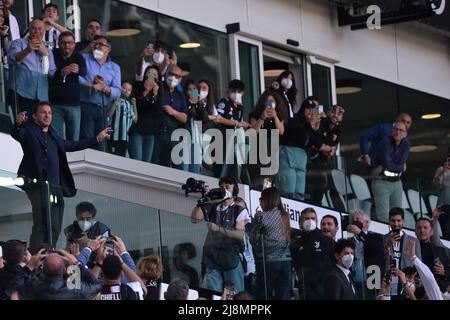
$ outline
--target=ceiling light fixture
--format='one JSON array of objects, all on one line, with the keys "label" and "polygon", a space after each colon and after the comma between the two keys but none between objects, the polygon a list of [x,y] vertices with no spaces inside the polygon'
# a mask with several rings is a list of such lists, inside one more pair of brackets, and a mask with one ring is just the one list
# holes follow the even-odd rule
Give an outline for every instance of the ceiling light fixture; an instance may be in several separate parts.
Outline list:
[{"label": "ceiling light fixture", "polygon": [[141,31],[139,28],[139,23],[138,21],[126,20],[118,20],[114,21],[111,21],[110,25],[109,26],[109,31],[105,32],[107,36],[116,37],[121,37],[132,36],[140,33]]},{"label": "ceiling light fixture", "polygon": [[410,148],[410,152],[417,153],[425,152],[429,152],[437,150],[439,148],[435,145],[427,144],[424,144],[420,145],[413,146]]},{"label": "ceiling light fixture", "polygon": [[185,49],[190,49],[197,48],[201,46],[201,45],[202,44],[193,42],[191,43],[186,43],[180,44],[180,46],[178,47]]},{"label": "ceiling light fixture", "polygon": [[288,63],[281,61],[270,61],[268,62],[264,62],[264,77],[277,77],[284,71],[289,69],[289,67]]},{"label": "ceiling light fixture", "polygon": [[432,113],[430,114],[423,114],[421,117],[422,119],[427,120],[437,119],[441,117],[442,115],[438,113]]},{"label": "ceiling light fixture", "polygon": [[336,81],[336,93],[339,94],[351,94],[356,93],[362,91],[362,81],[358,79],[341,79]]}]

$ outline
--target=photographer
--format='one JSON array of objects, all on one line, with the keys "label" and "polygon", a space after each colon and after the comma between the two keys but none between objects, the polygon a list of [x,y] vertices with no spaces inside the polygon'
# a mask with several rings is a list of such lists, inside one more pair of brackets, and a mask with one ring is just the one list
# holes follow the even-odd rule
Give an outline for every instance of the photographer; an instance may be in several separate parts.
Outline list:
[{"label": "photographer", "polygon": [[206,288],[218,292],[222,292],[225,283],[233,283],[237,292],[244,291],[244,272],[241,257],[242,242],[245,226],[250,220],[248,210],[235,204],[234,200],[238,193],[238,186],[236,180],[230,177],[224,177],[219,180],[219,186],[225,189],[225,198],[218,204],[209,206],[200,204],[193,209],[191,216],[191,222],[196,224],[206,219],[208,228],[208,233],[204,245],[202,263],[205,268],[203,280]]}]

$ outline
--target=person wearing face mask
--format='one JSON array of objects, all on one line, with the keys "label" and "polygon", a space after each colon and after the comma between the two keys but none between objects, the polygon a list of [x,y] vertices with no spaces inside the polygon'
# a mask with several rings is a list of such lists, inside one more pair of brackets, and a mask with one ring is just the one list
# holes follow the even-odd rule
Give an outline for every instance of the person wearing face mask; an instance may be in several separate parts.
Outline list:
[{"label": "person wearing face mask", "polygon": [[317,215],[314,209],[309,207],[302,211],[299,221],[299,232],[292,233],[291,246],[291,254],[299,287],[300,300],[319,300],[324,298],[324,284],[326,276],[332,269],[335,262],[334,253],[334,241],[329,237],[323,235],[317,227]]},{"label": "person wearing face mask", "polygon": [[[249,113],[250,125],[257,133],[258,145],[259,148],[260,131],[265,130],[267,134],[267,145],[266,149],[269,157],[271,156],[271,130],[277,130],[278,135],[283,136],[285,129],[285,125],[288,119],[288,111],[285,103],[279,94],[272,89],[268,89],[261,95],[252,111]],[[260,166],[268,166],[271,164],[265,165],[261,164],[258,157],[258,163],[254,165],[249,165],[254,186],[258,186],[262,185],[262,179],[265,178],[260,175]],[[259,150],[255,150],[256,154],[259,154]]]},{"label": "person wearing face mask", "polygon": [[173,65],[168,73],[168,76],[162,84],[160,104],[160,109],[162,114],[160,130],[156,140],[156,152],[159,156],[159,164],[168,167],[172,166],[181,169],[181,164],[173,164],[171,157],[172,148],[179,142],[175,141],[171,141],[171,137],[173,131],[180,127],[184,127],[188,119],[186,99],[183,93],[176,89],[177,87],[182,80],[182,70],[180,67]]},{"label": "person wearing face mask", "polygon": [[357,297],[350,269],[353,263],[355,245],[351,240],[345,239],[340,239],[336,244],[334,252],[336,263],[333,269],[326,279],[325,284],[325,294],[324,298],[327,300],[357,300]]},{"label": "person wearing face mask", "polygon": [[306,175],[307,170],[308,150],[313,146],[319,150],[322,144],[318,136],[318,132],[321,116],[312,110],[317,107],[317,102],[310,97],[303,102],[299,111],[292,119],[288,119],[284,133],[280,138],[279,161],[279,170],[275,180],[275,184],[283,196],[293,199],[302,201],[305,197]]},{"label": "person wearing face mask", "polygon": [[226,193],[224,200],[218,204],[212,204],[208,206],[196,206],[191,213],[191,223],[198,223],[204,220],[207,220],[208,231],[203,248],[202,266],[204,267],[203,274],[203,283],[202,287],[222,293],[225,283],[233,283],[237,292],[245,291],[244,280],[244,273],[242,257],[242,253],[244,249],[243,238],[246,224],[251,220],[247,209],[239,206],[233,203],[239,192],[237,181],[232,177],[224,177],[219,180],[219,186],[225,189]]},{"label": "person wearing face mask", "polygon": [[[217,122],[219,130],[221,130],[223,137],[226,138],[226,130],[229,129],[243,128],[245,129],[249,128],[250,124],[242,120],[244,111],[243,98],[245,87],[244,83],[241,80],[235,79],[230,81],[228,87],[228,96],[221,99],[217,106],[217,112],[220,117]],[[223,154],[224,158],[220,164],[216,164],[213,169],[216,177],[228,175],[238,176],[237,172],[238,168],[235,164],[226,164],[227,154],[227,147],[224,142],[223,149]]]},{"label": "person wearing face mask", "polygon": [[177,65],[177,60],[176,56],[174,52],[172,52],[172,58],[169,57],[168,50],[168,46],[165,42],[160,40],[153,41],[149,41],[146,46],[142,51],[136,63],[136,81],[143,81],[144,74],[146,69],[150,66],[156,66],[158,70],[162,77],[163,82],[167,74],[168,68],[170,64]]},{"label": "person wearing face mask", "polygon": [[297,90],[293,73],[289,70],[285,70],[278,76],[277,80],[273,83],[271,87],[283,98],[287,106],[288,110],[288,117],[293,118],[295,113],[296,105],[296,100]]},{"label": "person wearing face mask", "polygon": [[[119,65],[112,61],[109,56],[111,52],[111,41],[105,36],[96,35],[94,39],[94,49],[92,53],[84,53],[82,54],[86,62],[87,72],[85,76],[80,76],[79,80],[81,87],[80,102],[81,100],[81,121],[80,138],[89,137],[100,128],[102,128],[106,125],[107,111],[107,106],[113,103],[122,94],[121,85],[121,71]],[[106,151],[106,143],[101,143],[96,148],[101,151]]]},{"label": "person wearing face mask", "polygon": [[114,130],[110,140],[108,140],[108,152],[124,157],[126,156],[129,137],[128,132],[132,124],[137,122],[136,98],[130,96],[133,89],[132,84],[128,81],[122,81],[122,93],[120,97],[114,101],[114,102],[110,107],[107,115],[111,122],[111,128]]},{"label": "person wearing face mask", "polygon": [[312,174],[308,174],[308,181],[307,185],[309,190],[311,204],[321,205],[323,196],[325,192],[330,186],[330,178],[331,172],[330,163],[330,159],[335,156],[340,141],[341,133],[341,128],[340,123],[342,122],[345,110],[344,108],[338,105],[334,105],[329,110],[326,117],[321,118],[319,128],[317,132],[317,136],[320,146],[319,150],[313,146],[310,151],[311,167]]},{"label": "person wearing face mask", "polygon": [[87,71],[85,59],[78,53],[74,51],[75,45],[75,36],[70,32],[62,32],[59,38],[59,48],[53,51],[57,70],[54,76],[50,79],[49,86],[49,95],[50,101],[54,106],[53,122],[52,125],[56,132],[62,137],[70,141],[79,141],[81,115],[80,98],[80,89],[79,76],[85,76]]},{"label": "person wearing face mask", "polygon": [[75,209],[76,216],[76,220],[70,225],[65,228],[64,231],[65,236],[68,243],[75,242],[79,244],[80,250],[88,245],[89,239],[94,240],[98,237],[106,234],[110,234],[110,228],[101,222],[95,219],[97,212],[97,210],[93,204],[89,202],[80,202]]},{"label": "person wearing face mask", "polygon": [[142,85],[135,86],[135,91],[134,95],[136,99],[137,115],[137,122],[132,125],[129,131],[129,154],[132,159],[155,163],[159,163],[154,150],[156,137],[160,131],[162,112],[159,107],[158,102],[161,84],[159,80],[159,73],[158,68],[154,66],[150,66],[145,71]]}]

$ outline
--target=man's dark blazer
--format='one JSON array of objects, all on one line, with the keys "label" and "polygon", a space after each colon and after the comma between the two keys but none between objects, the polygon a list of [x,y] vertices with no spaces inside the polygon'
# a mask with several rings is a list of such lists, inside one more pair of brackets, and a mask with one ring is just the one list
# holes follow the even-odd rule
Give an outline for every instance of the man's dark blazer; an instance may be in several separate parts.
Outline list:
[{"label": "man's dark blazer", "polygon": [[[447,288],[447,287],[450,283],[450,273],[449,260],[447,256],[446,249],[442,248],[442,247],[431,244],[431,248],[433,257],[433,260],[439,258],[440,262],[443,264],[445,272],[446,273],[442,276],[434,274],[433,270],[434,264],[432,265],[427,265],[431,271],[432,271],[437,282],[441,290],[441,291],[445,292]],[[416,251],[416,256],[420,256],[417,253]],[[423,260],[421,261],[425,263]]]},{"label": "man's dark blazer", "polygon": [[356,296],[349,281],[344,273],[336,265],[331,273],[330,273],[325,282],[325,300],[356,300]]},{"label": "man's dark blazer", "polygon": [[364,242],[364,261],[366,269],[371,265],[375,265],[379,266],[382,274],[384,274],[385,270],[385,256],[383,243],[383,235],[375,232],[368,231],[368,233],[361,232],[360,235]]},{"label": "man's dark blazer", "polygon": [[[18,170],[18,175],[29,179],[36,179],[39,181],[43,181],[47,180],[46,172],[48,172],[46,167],[48,163],[46,160],[47,154],[45,143],[41,136],[42,128],[32,121],[28,121],[21,127],[14,125],[11,132],[11,136],[20,143],[24,154]],[[73,197],[76,193],[75,184],[67,161],[66,152],[79,151],[94,146],[98,143],[96,137],[89,138],[74,142],[63,140],[50,126],[49,133],[56,143],[59,157],[60,177],[61,188],[64,196],[69,197]]]}]

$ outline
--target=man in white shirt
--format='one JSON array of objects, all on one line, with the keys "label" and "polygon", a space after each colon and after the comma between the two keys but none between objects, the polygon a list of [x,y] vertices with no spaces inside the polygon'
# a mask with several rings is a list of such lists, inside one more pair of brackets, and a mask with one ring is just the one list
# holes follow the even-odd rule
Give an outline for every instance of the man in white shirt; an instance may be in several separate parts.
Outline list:
[{"label": "man in white shirt", "polygon": [[18,23],[16,17],[12,14],[11,9],[14,3],[14,0],[4,0],[3,2],[9,14],[8,19],[9,17],[9,25],[11,33],[12,41],[21,38],[20,36],[20,32]]}]

